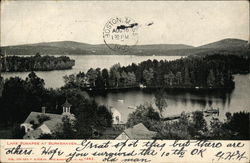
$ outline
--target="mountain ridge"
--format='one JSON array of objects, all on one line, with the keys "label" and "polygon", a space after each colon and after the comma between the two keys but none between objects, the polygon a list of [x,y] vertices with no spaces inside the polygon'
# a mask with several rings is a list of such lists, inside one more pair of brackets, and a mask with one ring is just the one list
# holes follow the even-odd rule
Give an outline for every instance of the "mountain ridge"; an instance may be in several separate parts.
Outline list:
[{"label": "mountain ridge", "polygon": [[233,47],[231,46],[235,47],[248,46],[248,41],[239,39],[231,38],[226,38],[228,39],[224,39],[214,42],[210,43],[196,47],[197,48],[224,48]]},{"label": "mountain ridge", "polygon": [[[182,56],[189,55],[199,55],[199,54],[203,55],[207,53],[213,53],[222,51],[226,51],[236,53],[245,53],[246,50],[249,51],[249,45],[248,41],[239,39],[232,38],[223,39],[218,41],[195,47],[190,45],[184,44],[157,44],[137,45],[133,46],[133,48],[128,54],[124,53],[126,55],[184,55]],[[38,53],[41,54],[47,54],[56,55],[54,54],[70,55],[74,54],[81,55],[106,55],[119,54],[116,52],[111,50],[104,44],[90,44],[73,41],[54,41],[52,42],[44,42],[38,43],[17,45],[9,46],[5,46],[1,47],[1,54],[5,50],[8,54],[15,55],[33,55]]]}]

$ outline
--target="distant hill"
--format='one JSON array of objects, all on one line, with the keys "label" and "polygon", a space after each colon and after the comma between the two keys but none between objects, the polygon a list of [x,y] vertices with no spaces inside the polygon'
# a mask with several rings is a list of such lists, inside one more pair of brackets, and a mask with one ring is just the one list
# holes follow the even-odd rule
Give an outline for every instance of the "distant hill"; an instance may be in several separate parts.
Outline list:
[{"label": "distant hill", "polygon": [[187,49],[194,48],[193,46],[182,44],[152,44],[150,45],[139,45],[134,47],[137,49],[144,50],[144,49],[148,50],[146,49],[154,49],[169,50],[183,49]]},{"label": "distant hill", "polygon": [[[163,44],[141,45],[137,45],[132,48],[128,53],[121,53],[127,55],[156,55],[177,56],[198,55],[202,55],[220,53],[226,54],[245,55],[249,50],[249,45],[247,41],[236,39],[226,39],[211,43],[197,47],[192,46],[183,44]],[[79,55],[106,55],[121,54],[110,49],[104,44],[95,45],[77,42],[71,41],[59,41],[57,42],[44,42],[40,43],[10,46],[1,47],[1,51],[2,55],[5,52],[11,55],[34,55],[38,53],[41,54],[56,55],[70,55],[74,54]]]},{"label": "distant hill", "polygon": [[211,43],[197,47],[195,49],[200,52],[195,54],[198,55],[209,55],[218,53],[222,54],[239,55],[249,55],[250,51],[249,49],[249,45],[248,41],[237,39],[227,38],[229,39],[225,39]]},{"label": "distant hill", "polygon": [[92,45],[88,44],[72,41],[60,41],[58,42],[45,42],[32,44],[22,45],[25,46],[35,46],[44,47],[48,46],[51,47],[63,48],[76,49],[83,49],[88,47]]},{"label": "distant hill", "polygon": [[209,48],[218,49],[233,48],[245,48],[249,46],[248,41],[237,39],[225,39],[215,42],[204,45],[197,47],[198,48],[207,48],[205,49]]}]

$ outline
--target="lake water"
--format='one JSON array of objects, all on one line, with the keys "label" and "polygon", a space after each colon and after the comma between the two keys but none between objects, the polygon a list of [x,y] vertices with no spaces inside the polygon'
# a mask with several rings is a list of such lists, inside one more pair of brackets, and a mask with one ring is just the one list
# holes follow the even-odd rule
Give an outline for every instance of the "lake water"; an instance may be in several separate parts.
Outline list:
[{"label": "lake water", "polygon": [[[166,90],[167,103],[168,105],[163,115],[168,116],[179,114],[184,111],[187,112],[206,109],[212,107],[220,110],[219,119],[223,120],[225,117],[225,113],[228,112],[250,111],[250,97],[249,99],[250,92],[249,75],[235,75],[234,78],[236,84],[235,88],[232,92],[214,91],[206,91],[206,92],[198,90],[190,91],[180,91]],[[127,108],[130,106],[134,107],[143,104],[152,104],[155,109],[154,100],[154,92],[146,92],[142,90],[136,90],[134,91],[130,91],[119,93],[108,93],[104,95],[93,96],[98,103],[114,107],[122,114],[122,119],[125,123],[129,114],[135,110]]]},{"label": "lake water", "polygon": [[[45,87],[50,88],[58,88],[64,85],[63,76],[68,75],[75,73],[77,73],[80,71],[86,72],[89,68],[109,68],[113,65],[119,62],[121,66],[126,66],[132,63],[139,63],[146,60],[150,59],[153,60],[153,59],[160,60],[173,60],[181,58],[180,56],[144,56],[122,55],[81,55],[83,56],[77,55],[69,55],[70,58],[75,60],[75,65],[72,69],[68,70],[45,71],[40,71],[36,72],[37,76],[44,79],[45,83]],[[2,74],[3,78],[8,78],[12,76],[18,76],[24,79],[26,78],[29,72],[7,72]]]},{"label": "lake water", "polygon": [[[163,114],[166,116],[172,115],[179,114],[184,111],[187,112],[205,109],[211,107],[220,109],[220,113],[219,118],[224,120],[226,112],[250,111],[250,97],[249,99],[250,92],[249,75],[234,75],[235,85],[235,89],[231,92],[215,91],[211,92],[206,92],[197,90],[191,91],[166,91],[167,101],[168,105],[165,112]],[[182,57],[177,56],[131,56],[109,55],[89,55],[85,56],[71,55],[69,57],[76,60],[76,65],[70,70],[65,70],[41,72],[36,72],[38,76],[44,79],[47,87],[57,88],[63,86],[64,83],[62,77],[73,73],[77,73],[80,71],[86,72],[90,67],[95,68],[99,67],[102,68],[109,68],[113,65],[119,62],[123,67],[132,63],[138,63],[145,60],[150,59],[165,60],[174,60]],[[135,110],[127,107],[133,107],[141,105],[146,103],[151,104],[155,107],[154,102],[154,92],[146,92],[142,90],[135,90],[133,91],[128,91],[116,93],[110,93],[99,95],[91,95],[98,103],[114,107],[121,113],[123,122],[126,122],[129,114]],[[11,73],[3,73],[3,77],[7,78],[11,76],[18,76],[24,79],[27,77],[28,72],[15,73]]]}]

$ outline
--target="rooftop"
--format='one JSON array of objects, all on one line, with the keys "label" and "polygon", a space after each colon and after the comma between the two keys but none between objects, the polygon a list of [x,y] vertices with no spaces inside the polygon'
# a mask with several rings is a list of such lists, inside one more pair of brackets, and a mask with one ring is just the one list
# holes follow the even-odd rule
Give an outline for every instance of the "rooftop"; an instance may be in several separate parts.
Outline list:
[{"label": "rooftop", "polygon": [[131,139],[153,139],[153,137],[155,137],[157,133],[158,132],[151,131],[146,128],[142,123],[140,123],[130,128],[128,128],[125,130],[124,131],[125,134]]},{"label": "rooftop", "polygon": [[61,124],[62,124],[62,120],[60,119],[55,118],[44,122],[43,124],[44,124],[51,130],[49,131],[54,131],[58,130],[58,125]]},{"label": "rooftop", "polygon": [[67,99],[64,104],[61,105],[64,107],[71,107],[72,106],[68,101]]},{"label": "rooftop", "polygon": [[45,113],[37,112],[31,112],[24,122],[25,123],[31,123],[29,122],[34,121],[35,124],[39,124],[39,120],[38,117],[42,115],[44,115],[48,116],[51,120],[54,119],[61,119],[62,117],[62,115],[58,114]]}]

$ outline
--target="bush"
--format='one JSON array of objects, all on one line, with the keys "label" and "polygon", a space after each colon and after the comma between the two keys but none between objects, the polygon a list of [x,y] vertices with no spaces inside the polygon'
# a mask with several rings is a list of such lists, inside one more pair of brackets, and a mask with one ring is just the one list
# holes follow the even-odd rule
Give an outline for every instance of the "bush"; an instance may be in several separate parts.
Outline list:
[{"label": "bush", "polygon": [[37,116],[39,123],[40,124],[41,124],[46,121],[51,119],[49,116],[45,115],[39,115]]},{"label": "bush", "polygon": [[[249,140],[249,128],[250,120],[249,122],[250,113],[242,112],[237,112],[235,113],[231,116],[227,116],[227,121],[221,126],[225,129],[228,130],[232,133],[231,135],[231,139]],[[226,114],[228,115],[228,113]]]},{"label": "bush", "polygon": [[222,139],[226,140],[230,139],[231,134],[232,135],[231,131],[228,130],[223,127],[223,122],[222,122],[217,118],[212,118],[211,122],[210,123],[210,128],[208,136],[209,139],[219,140]]},{"label": "bush", "polygon": [[191,139],[191,136],[189,132],[189,123],[187,118],[184,114],[179,120],[172,122],[166,122],[160,130],[158,130],[158,134],[157,137],[161,139]]},{"label": "bush", "polygon": [[188,126],[188,130],[190,134],[193,137],[191,138],[198,139],[202,139],[206,138],[207,132],[208,131],[207,126],[206,120],[204,119],[204,115],[202,111],[196,111],[192,113],[192,119],[189,125]]},{"label": "bush", "polygon": [[96,123],[99,123],[99,126],[106,127],[111,127],[113,122],[112,114],[108,111],[107,107],[103,105],[99,106],[97,108],[97,112],[98,122]]},{"label": "bush", "polygon": [[23,137],[25,134],[25,128],[24,127],[20,127],[20,124],[15,124],[12,130],[12,135],[14,139],[23,139]]},{"label": "bush", "polygon": [[147,106],[141,105],[137,107],[137,108],[134,112],[129,114],[127,124],[128,127],[131,127],[139,123],[143,123],[147,128],[151,128],[151,122],[158,121],[160,121],[160,117],[159,113],[155,111],[153,107],[151,105]]}]

